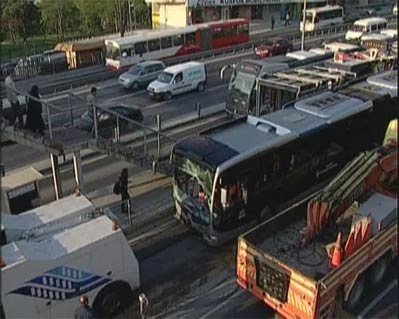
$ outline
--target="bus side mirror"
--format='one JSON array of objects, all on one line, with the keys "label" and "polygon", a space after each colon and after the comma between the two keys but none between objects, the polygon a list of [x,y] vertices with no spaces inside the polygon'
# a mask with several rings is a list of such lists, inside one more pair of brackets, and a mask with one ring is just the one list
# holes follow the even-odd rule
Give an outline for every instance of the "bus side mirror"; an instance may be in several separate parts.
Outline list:
[{"label": "bus side mirror", "polygon": [[224,208],[227,204],[227,189],[225,188],[221,188],[221,195],[220,202],[221,200],[221,204]]}]

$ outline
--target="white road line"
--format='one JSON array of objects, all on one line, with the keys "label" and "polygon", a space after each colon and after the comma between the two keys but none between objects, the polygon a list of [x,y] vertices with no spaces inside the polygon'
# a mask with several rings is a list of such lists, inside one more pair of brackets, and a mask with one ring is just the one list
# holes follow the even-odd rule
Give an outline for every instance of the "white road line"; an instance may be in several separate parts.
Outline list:
[{"label": "white road line", "polygon": [[225,307],[231,300],[237,297],[243,293],[243,291],[244,290],[240,289],[235,292],[227,299],[225,300],[217,306],[212,309],[200,317],[199,319],[204,319],[212,315],[217,312],[221,309]]},{"label": "white road line", "polygon": [[357,318],[360,319],[364,318],[364,316],[378,304],[385,296],[387,294],[393,289],[396,284],[397,286],[397,279],[394,280],[396,281],[394,281],[379,294],[365,309],[361,312]]}]

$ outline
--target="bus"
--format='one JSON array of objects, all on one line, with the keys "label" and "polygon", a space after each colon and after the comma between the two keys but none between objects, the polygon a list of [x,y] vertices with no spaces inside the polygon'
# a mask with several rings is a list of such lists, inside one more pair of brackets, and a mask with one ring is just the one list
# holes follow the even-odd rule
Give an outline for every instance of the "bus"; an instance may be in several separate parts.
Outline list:
[{"label": "bus", "polygon": [[345,36],[345,40],[350,41],[356,42],[360,41],[361,37],[366,34],[377,33],[382,30],[386,28],[388,23],[385,18],[377,17],[371,17],[373,18],[368,18],[355,21],[351,29],[346,32]]},{"label": "bus", "polygon": [[212,50],[249,42],[249,21],[246,19],[234,19],[232,20],[225,20],[201,24],[193,25],[185,27],[144,33],[117,39],[105,39],[106,55],[106,65],[108,69],[114,70],[128,67],[144,60],[156,60],[196,53],[203,51]]},{"label": "bus", "polygon": [[[344,12],[342,7],[337,5],[325,5],[327,6],[312,8],[306,10],[306,14],[305,31],[310,32],[308,31],[313,31],[334,24],[342,24],[344,21]],[[300,26],[300,31],[303,31],[303,19],[301,19]]]},{"label": "bus", "polygon": [[176,218],[198,231],[209,245],[218,246],[235,238],[241,233],[272,216],[276,209],[288,200],[300,194],[311,187],[326,181],[357,154],[382,143],[388,123],[397,116],[398,107],[396,70],[373,76],[373,81],[364,81],[334,92],[323,92],[299,101],[295,101],[291,107],[259,117],[249,116],[235,119],[195,136],[187,137],[176,142],[172,149],[171,162],[173,169],[173,194],[176,210]]},{"label": "bus", "polygon": [[333,56],[332,52],[327,52],[322,54],[306,51],[295,51],[286,54],[285,56],[277,56],[269,58],[265,60],[246,59],[236,65],[230,66],[224,66],[221,71],[221,77],[223,77],[225,71],[229,67],[233,69],[230,79],[226,104],[226,112],[229,114],[236,114],[241,115],[250,114],[255,115],[256,101],[256,96],[255,89],[257,80],[269,77],[274,73],[289,69],[311,64],[319,63]]}]

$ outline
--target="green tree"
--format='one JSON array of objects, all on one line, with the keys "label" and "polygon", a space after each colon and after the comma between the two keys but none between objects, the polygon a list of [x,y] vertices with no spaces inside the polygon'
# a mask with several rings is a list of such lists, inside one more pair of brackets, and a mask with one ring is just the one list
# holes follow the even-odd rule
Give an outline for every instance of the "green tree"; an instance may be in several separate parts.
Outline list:
[{"label": "green tree", "polygon": [[79,12],[80,20],[82,24],[82,31],[87,34],[92,35],[102,31],[102,26],[100,13],[102,9],[100,1],[96,0],[74,0],[75,5]]},{"label": "green tree", "polygon": [[41,13],[42,23],[48,32],[57,34],[58,37],[62,39],[66,32],[76,32],[79,24],[79,11],[75,5],[74,0],[41,0],[39,4],[40,9]]},{"label": "green tree", "polygon": [[21,36],[24,40],[24,41],[36,31],[39,24],[39,14],[38,9],[34,3],[30,1],[26,0],[5,0],[2,4],[2,24],[9,35],[9,38],[14,41],[17,35]]}]

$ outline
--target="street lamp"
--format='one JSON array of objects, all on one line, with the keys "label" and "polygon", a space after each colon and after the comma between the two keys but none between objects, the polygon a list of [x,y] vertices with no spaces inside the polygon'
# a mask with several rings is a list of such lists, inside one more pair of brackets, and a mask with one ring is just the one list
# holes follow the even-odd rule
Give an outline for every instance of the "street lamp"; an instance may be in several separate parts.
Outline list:
[{"label": "street lamp", "polygon": [[304,50],[305,42],[305,35],[306,19],[306,0],[304,0],[303,14],[302,27],[302,35],[301,44],[301,48],[302,52]]}]

